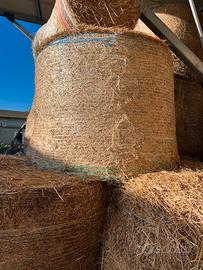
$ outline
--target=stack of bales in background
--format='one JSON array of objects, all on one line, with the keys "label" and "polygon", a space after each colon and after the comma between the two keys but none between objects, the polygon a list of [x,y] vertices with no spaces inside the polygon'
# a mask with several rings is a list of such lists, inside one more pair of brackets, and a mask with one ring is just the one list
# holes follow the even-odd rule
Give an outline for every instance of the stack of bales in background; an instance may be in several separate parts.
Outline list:
[{"label": "stack of bales in background", "polygon": [[[105,176],[117,176],[124,173],[131,175],[143,172],[174,168],[178,162],[175,128],[174,95],[174,85],[172,59],[169,49],[164,42],[143,34],[121,28],[103,28],[98,25],[81,30],[77,28],[78,34],[74,33],[74,26],[67,36],[68,28],[61,33],[57,32],[53,35],[46,38],[42,41],[46,31],[46,25],[37,35],[34,42],[34,50],[36,59],[36,89],[33,107],[28,118],[26,136],[28,146],[27,155],[35,162],[44,167],[65,168],[70,171]],[[62,24],[64,18],[68,16],[67,9],[62,9],[58,12],[54,11],[54,15],[64,14],[55,21],[51,20],[51,24],[55,23],[55,29]],[[133,15],[126,10],[125,21]],[[137,9],[131,9],[135,17],[137,16]],[[113,22],[107,25],[114,26]],[[135,27],[133,21],[131,28]],[[47,27],[52,28],[48,22]]]},{"label": "stack of bales in background", "polygon": [[[203,94],[202,87],[196,78],[194,73],[174,55],[174,64],[175,86],[176,123],[177,131],[178,150],[180,154],[195,157],[203,158],[203,145],[202,141],[203,135],[203,124],[202,126],[203,118]],[[153,10],[158,17],[193,51],[202,61],[203,59],[203,49],[201,46],[200,40],[189,5],[181,4],[167,4],[165,5],[158,5],[153,8]],[[138,24],[136,25],[135,30],[144,32],[154,36],[154,34],[139,20]],[[203,22],[202,14],[199,14],[200,21]]]},{"label": "stack of bales in background", "polygon": [[55,270],[98,269],[98,264],[101,248],[101,237],[106,214],[106,210],[108,199],[108,193],[106,188],[103,183],[95,179],[81,179],[75,176],[70,176],[64,173],[49,171],[43,171],[36,168],[25,159],[5,156],[1,156],[0,159],[0,231],[0,268],[6,270],[51,270]]}]

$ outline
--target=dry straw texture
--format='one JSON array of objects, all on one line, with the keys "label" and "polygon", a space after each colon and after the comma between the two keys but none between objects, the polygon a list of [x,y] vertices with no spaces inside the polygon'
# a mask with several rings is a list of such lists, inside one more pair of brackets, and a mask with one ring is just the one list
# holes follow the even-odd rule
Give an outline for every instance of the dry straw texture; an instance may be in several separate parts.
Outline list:
[{"label": "dry straw texture", "polygon": [[[105,237],[106,239],[104,247],[103,270],[189,270],[199,270],[203,269],[203,171],[194,171],[185,168],[178,172],[166,172],[152,173],[143,175],[124,183],[109,210],[108,220]],[[191,165],[198,168],[200,163],[189,162],[185,163]],[[199,168],[203,169],[203,163]]]},{"label": "dry straw texture", "polygon": [[67,18],[73,23],[73,25],[81,24],[94,25],[104,27],[110,27],[114,26],[127,27],[130,29],[133,29],[139,17],[140,13],[140,1],[138,0],[79,0],[61,0],[62,4],[64,4],[64,11],[66,11]]},{"label": "dry straw texture", "polygon": [[100,244],[107,203],[107,195],[105,186],[100,182],[92,179],[86,180],[60,173],[41,171],[33,167],[24,159],[0,156],[0,254],[0,269],[5,270],[78,270],[94,270],[98,269],[98,262],[100,255]]},{"label": "dry straw texture", "polygon": [[[172,3],[174,4],[157,5],[152,8],[155,13],[178,37],[185,44],[199,57],[203,60],[203,49],[202,49],[199,37],[190,8],[188,4],[180,4]],[[181,76],[185,78],[190,78],[192,79],[195,75],[189,68],[174,55],[174,73]],[[141,31],[151,35],[155,36],[146,25],[139,20],[135,28],[136,31]],[[201,14],[199,14],[201,22],[203,22],[203,18]]]},{"label": "dry straw texture", "polygon": [[36,38],[34,42],[34,47],[42,46],[41,45],[44,41],[44,40],[54,35],[54,36],[64,32],[72,33],[79,29],[83,29],[84,28],[92,25],[102,27],[124,27],[132,30],[135,26],[140,14],[140,0],[73,0],[57,0],[51,16],[49,20],[38,32]]},{"label": "dry straw texture", "polygon": [[175,77],[175,99],[176,115],[177,137],[179,153],[182,155],[186,155],[190,156],[203,158],[203,89],[201,85],[197,82],[186,81],[178,77]]},{"label": "dry straw texture", "polygon": [[162,42],[142,34],[129,32],[121,34],[109,33],[88,33],[69,36],[51,43],[39,54],[36,60],[36,92],[33,106],[28,118],[26,136],[28,146],[27,153],[32,160],[43,166],[60,167],[66,167],[70,170],[79,171],[86,171],[104,176],[122,173],[132,174],[144,171],[151,171],[175,167],[178,160],[175,129],[174,84],[171,53],[166,45]]}]

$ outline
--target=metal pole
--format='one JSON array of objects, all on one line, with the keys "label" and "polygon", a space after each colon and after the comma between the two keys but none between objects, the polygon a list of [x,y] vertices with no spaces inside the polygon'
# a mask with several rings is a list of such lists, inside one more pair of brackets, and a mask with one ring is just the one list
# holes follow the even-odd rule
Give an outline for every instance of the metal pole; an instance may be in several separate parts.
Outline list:
[{"label": "metal pole", "polygon": [[195,0],[188,0],[190,5],[191,10],[194,18],[195,22],[199,35],[202,47],[203,47],[203,33],[201,25],[197,11],[194,1]]},{"label": "metal pole", "polygon": [[4,13],[4,15],[15,27],[25,35],[28,39],[32,41],[34,38],[25,28],[16,21],[13,14],[8,13]]},{"label": "metal pole", "polygon": [[13,25],[25,35],[28,39],[32,41],[33,40],[33,36],[22,26],[21,26],[15,19],[11,21]]},{"label": "metal pole", "polygon": [[146,9],[142,11],[141,16],[141,20],[159,37],[168,41],[171,49],[177,56],[179,58],[187,65],[192,69],[201,82],[203,82],[203,62],[175,35],[150,9]]}]

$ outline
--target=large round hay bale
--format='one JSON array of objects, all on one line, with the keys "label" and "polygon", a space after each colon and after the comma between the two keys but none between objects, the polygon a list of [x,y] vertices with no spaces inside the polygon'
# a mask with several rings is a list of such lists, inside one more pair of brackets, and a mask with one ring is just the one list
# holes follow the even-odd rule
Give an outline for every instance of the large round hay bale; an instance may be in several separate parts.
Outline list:
[{"label": "large round hay bale", "polygon": [[36,90],[33,107],[28,117],[26,135],[27,145],[27,155],[34,161],[43,166],[49,166],[58,168],[66,166],[68,170],[88,172],[104,176],[117,174],[123,172],[131,174],[146,171],[168,169],[175,166],[178,160],[175,129],[174,84],[171,53],[165,43],[144,35],[131,32],[122,34],[110,33],[91,33],[72,35],[49,43],[38,55],[36,59]]},{"label": "large round hay bale", "polygon": [[194,157],[198,157],[203,158],[203,89],[201,85],[197,82],[187,81],[178,77],[175,77],[175,96],[176,118],[177,136],[178,148],[180,155],[186,155]]},{"label": "large round hay bale", "polygon": [[[203,51],[200,40],[191,10],[189,5],[187,4],[169,3],[171,4],[163,4],[152,7],[152,9],[155,13],[178,37],[185,44],[203,61]],[[185,65],[181,60],[174,55],[174,73],[181,76],[185,78],[193,78],[195,75],[190,68]],[[155,36],[147,26],[140,20],[139,20],[135,28],[136,31],[141,31],[151,35]],[[203,15],[199,14],[201,22],[203,20],[202,16]]]},{"label": "large round hay bale", "polygon": [[133,30],[135,26],[140,15],[140,0],[115,0],[111,1],[107,0],[57,0],[50,18],[48,22],[38,31],[37,36],[36,43],[40,44],[44,42],[44,40],[54,35],[59,35],[65,32],[69,34],[75,32],[86,30],[91,26],[108,27],[122,27],[127,28]]},{"label": "large round hay bale", "polygon": [[139,17],[140,13],[140,0],[115,0],[111,1],[103,0],[59,0],[64,6],[64,11],[67,10],[66,14],[68,18],[74,25],[83,24],[99,26],[106,27],[118,26],[123,27],[127,27],[133,29]]},{"label": "large round hay bale", "polygon": [[203,207],[202,209],[203,201],[203,171],[199,172],[194,172],[188,169],[178,172],[169,172],[153,173],[140,176],[127,183],[125,183],[116,200],[109,209],[109,215],[106,228],[103,258],[103,270],[112,270],[168,269],[173,270],[183,269],[187,270],[196,269],[203,269],[203,255],[202,251],[203,243]]},{"label": "large round hay bale", "polygon": [[1,157],[0,158],[0,258],[0,268],[4,270],[74,270],[94,270],[98,269],[100,255],[101,238],[105,216],[107,201],[107,194],[105,186],[97,180],[92,179],[82,179],[62,173],[42,171],[33,167],[24,160],[11,157]]}]

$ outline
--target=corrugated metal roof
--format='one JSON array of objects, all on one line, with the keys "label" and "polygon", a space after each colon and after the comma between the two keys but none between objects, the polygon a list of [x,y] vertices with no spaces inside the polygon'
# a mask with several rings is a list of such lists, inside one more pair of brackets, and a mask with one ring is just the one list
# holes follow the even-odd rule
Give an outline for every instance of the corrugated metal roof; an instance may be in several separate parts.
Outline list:
[{"label": "corrugated metal roof", "polygon": [[5,110],[0,110],[0,119],[1,117],[4,118],[9,118],[22,119],[26,119],[28,115],[28,112],[15,111]]}]

